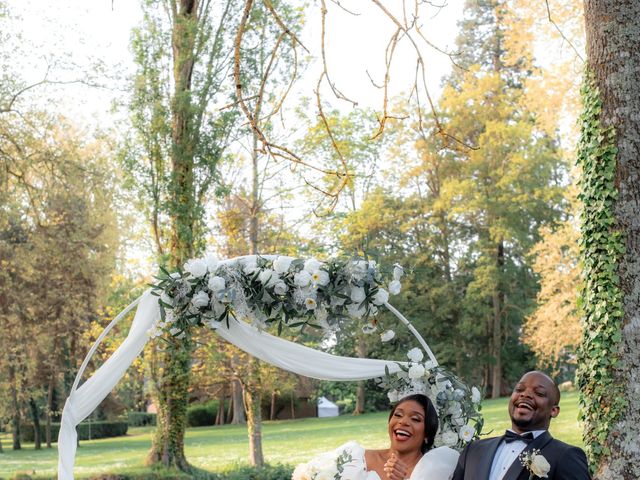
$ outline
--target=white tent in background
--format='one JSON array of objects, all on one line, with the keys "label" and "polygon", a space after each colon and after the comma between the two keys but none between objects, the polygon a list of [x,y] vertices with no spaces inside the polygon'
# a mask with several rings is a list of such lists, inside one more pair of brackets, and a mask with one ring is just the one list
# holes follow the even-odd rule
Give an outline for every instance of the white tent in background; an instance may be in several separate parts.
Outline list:
[{"label": "white tent in background", "polygon": [[323,396],[318,399],[318,417],[334,417],[339,415],[339,406],[327,399],[327,398]]}]

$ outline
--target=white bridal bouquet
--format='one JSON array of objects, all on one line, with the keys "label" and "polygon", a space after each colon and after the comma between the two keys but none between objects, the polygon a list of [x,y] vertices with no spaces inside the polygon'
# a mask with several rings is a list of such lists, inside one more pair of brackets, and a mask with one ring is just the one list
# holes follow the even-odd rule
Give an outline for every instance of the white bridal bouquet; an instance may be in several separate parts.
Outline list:
[{"label": "white bridal bouquet", "polygon": [[327,452],[317,456],[309,462],[297,465],[292,476],[292,480],[366,480],[369,475],[366,469],[364,458],[364,448],[353,441],[347,443],[335,450]]}]

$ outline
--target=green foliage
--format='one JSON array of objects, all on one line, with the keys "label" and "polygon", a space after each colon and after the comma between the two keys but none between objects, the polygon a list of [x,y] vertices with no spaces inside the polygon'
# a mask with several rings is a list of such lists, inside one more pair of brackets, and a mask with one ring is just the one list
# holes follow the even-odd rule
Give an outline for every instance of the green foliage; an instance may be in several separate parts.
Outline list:
[{"label": "green foliage", "polygon": [[623,313],[622,303],[623,299],[617,268],[625,250],[623,233],[615,223],[614,207],[618,192],[614,181],[617,150],[615,145],[616,135],[612,126],[605,128],[601,123],[602,102],[592,72],[587,68],[582,89],[583,111],[579,121],[581,128],[577,162],[582,170],[579,199],[582,203],[580,244],[584,286],[581,295],[581,305],[584,321],[584,333],[579,353],[577,378],[580,390],[581,418],[585,423],[584,437],[591,465],[598,465],[601,458],[610,454],[608,443],[612,430],[627,408],[624,393],[625,386],[616,381],[620,350]]},{"label": "green foliage", "polygon": [[128,412],[127,417],[127,421],[130,427],[146,426],[148,425],[155,426],[157,422],[157,414],[153,413],[141,412]]},{"label": "green foliage", "polygon": [[[98,421],[94,422],[82,422],[77,426],[78,440],[88,440],[123,436],[127,434],[129,423],[125,421]],[[23,442],[34,442],[34,426],[30,424],[23,425],[21,433]],[[54,442],[58,437],[60,427],[60,423],[52,423],[51,427],[52,437]],[[41,438],[44,438],[45,428],[41,422],[40,427],[40,432]]]},{"label": "green foliage", "polygon": [[188,427],[194,427],[214,425],[218,408],[218,400],[214,400],[203,404],[190,405],[187,410],[187,423]]}]

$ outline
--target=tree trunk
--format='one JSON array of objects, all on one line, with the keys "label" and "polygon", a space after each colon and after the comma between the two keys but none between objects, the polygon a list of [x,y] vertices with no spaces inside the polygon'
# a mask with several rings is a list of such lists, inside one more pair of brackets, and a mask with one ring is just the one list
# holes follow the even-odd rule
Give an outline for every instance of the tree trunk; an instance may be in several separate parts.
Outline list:
[{"label": "tree trunk", "polygon": [[276,404],[277,394],[275,390],[271,393],[270,414],[270,420],[275,420],[276,418]]},{"label": "tree trunk", "polygon": [[34,435],[34,442],[36,450],[41,450],[40,422],[39,415],[36,403],[31,396],[29,399],[29,405],[33,421]]},{"label": "tree trunk", "polygon": [[11,398],[11,405],[13,409],[12,434],[13,445],[12,446],[13,450],[21,450],[21,444],[20,440],[21,432],[21,422],[20,409],[16,384],[15,371],[15,367],[11,366],[9,368],[9,378]]},{"label": "tree trunk", "polygon": [[501,357],[502,343],[502,313],[504,301],[504,295],[502,291],[502,278],[504,262],[504,251],[503,242],[499,242],[497,249],[496,264],[498,273],[495,288],[492,296],[493,310],[493,315],[491,345],[491,354],[495,362],[492,366],[492,370],[491,381],[492,389],[491,398],[499,398],[501,394],[502,376],[502,361]]},{"label": "tree trunk", "polygon": [[296,418],[295,413],[295,400],[294,393],[292,390],[290,400],[290,407],[291,419],[295,419]]},{"label": "tree trunk", "polygon": [[243,397],[243,390],[242,385],[239,379],[234,378],[232,382],[232,394],[233,414],[230,424],[246,424],[245,409]]},{"label": "tree trunk", "polygon": [[226,389],[226,385],[223,385],[220,391],[219,397],[219,401],[215,424],[218,425],[225,425],[225,409]]},{"label": "tree trunk", "polygon": [[[364,413],[365,409],[365,399],[366,395],[365,388],[365,382],[361,380],[357,382],[356,400],[356,404],[352,415],[359,415]],[[358,331],[357,338],[356,351],[358,358],[366,358],[366,345],[364,335],[362,331]]]},{"label": "tree trunk", "polygon": [[47,448],[52,448],[52,436],[51,432],[52,412],[53,395],[55,382],[55,376],[56,375],[52,374],[49,379],[48,389],[47,394],[46,413],[45,436],[46,444]]},{"label": "tree trunk", "polygon": [[[602,355],[615,355],[617,360],[608,364],[607,373],[619,388],[626,405],[622,409],[615,406],[615,393],[598,398],[588,398],[588,392],[583,392],[589,402],[596,403],[599,410],[614,408],[616,417],[609,425],[607,439],[596,443],[609,449],[594,466],[597,480],[628,480],[640,478],[640,450],[637,445],[640,437],[640,373],[640,254],[640,120],[640,3],[636,0],[584,0],[588,64],[594,74],[602,103],[601,120],[605,128],[611,126],[615,128],[615,145],[617,149],[615,169],[615,183],[618,195],[613,207],[615,222],[613,230],[622,234],[626,247],[616,268],[622,297],[622,318],[621,331],[616,332],[620,339],[618,352],[607,352],[605,344]],[[609,311],[614,312],[620,306],[607,304]]]},{"label": "tree trunk", "polygon": [[[247,425],[249,440],[249,463],[254,466],[262,467],[264,464],[264,459],[262,447],[261,410],[261,398],[260,387],[254,383],[246,382],[244,385],[244,400],[246,408],[247,418]],[[250,369],[253,370],[258,370],[257,359],[252,359],[253,364]],[[257,372],[252,372],[250,376],[258,375]]]},{"label": "tree trunk", "polygon": [[[171,161],[172,167],[170,214],[171,218],[170,263],[173,268],[181,267],[185,261],[193,256],[195,250],[194,221],[196,214],[196,203],[193,171],[194,163],[192,91],[191,93],[192,76],[195,60],[195,41],[198,28],[198,0],[175,0],[171,2],[172,16],[172,35],[174,92],[171,103],[172,129]],[[184,453],[184,441],[190,372],[191,339],[188,333],[186,337],[178,341],[170,340],[163,353],[163,367],[157,390],[158,396],[158,423],[148,460],[149,464],[158,464],[188,472],[190,468]]]}]

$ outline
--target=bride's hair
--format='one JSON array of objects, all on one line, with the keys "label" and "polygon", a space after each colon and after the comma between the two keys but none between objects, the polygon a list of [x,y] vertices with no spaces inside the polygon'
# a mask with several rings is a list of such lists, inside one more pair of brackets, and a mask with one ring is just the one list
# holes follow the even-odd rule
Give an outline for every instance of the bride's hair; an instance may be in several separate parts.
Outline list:
[{"label": "bride's hair", "polygon": [[424,420],[425,432],[425,440],[421,446],[421,450],[423,454],[433,447],[435,438],[439,424],[438,418],[436,410],[431,401],[428,397],[422,394],[413,394],[402,398],[392,409],[389,416],[389,420],[390,420],[398,407],[403,403],[411,400],[416,402],[422,406],[425,412]]}]

